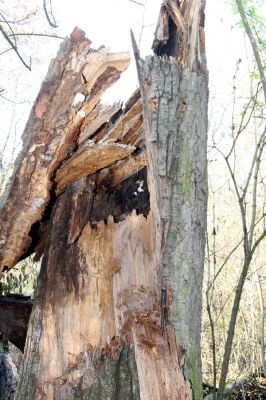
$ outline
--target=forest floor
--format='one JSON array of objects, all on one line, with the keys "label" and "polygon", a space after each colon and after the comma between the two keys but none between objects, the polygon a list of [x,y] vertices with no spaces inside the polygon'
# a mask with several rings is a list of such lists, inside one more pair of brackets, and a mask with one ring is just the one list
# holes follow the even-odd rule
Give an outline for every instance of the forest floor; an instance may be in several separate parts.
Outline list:
[{"label": "forest floor", "polygon": [[[244,379],[238,382],[236,385],[232,386],[232,389],[225,399],[226,400],[259,400],[266,399],[266,377],[251,377],[248,379]],[[212,389],[210,387],[206,387],[204,391],[204,399],[209,400],[213,399],[212,393]]]}]

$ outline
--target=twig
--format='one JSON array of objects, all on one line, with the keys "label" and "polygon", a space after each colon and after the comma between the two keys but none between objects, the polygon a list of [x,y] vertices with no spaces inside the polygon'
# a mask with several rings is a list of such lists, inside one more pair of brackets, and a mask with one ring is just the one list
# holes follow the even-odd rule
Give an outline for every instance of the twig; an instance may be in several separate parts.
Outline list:
[{"label": "twig", "polygon": [[51,0],[49,1],[50,5],[50,12],[51,18],[49,15],[49,11],[48,13],[46,2],[47,4],[47,0],[43,0],[43,7],[47,21],[48,21],[49,25],[53,27],[53,28],[57,28],[58,26],[56,22],[55,18],[52,11],[52,5]]},{"label": "twig", "polygon": [[9,51],[14,50],[11,48],[9,48],[0,53],[0,56],[4,54]]},{"label": "twig", "polygon": [[15,52],[23,64],[27,69],[31,71],[31,66],[26,63],[23,58],[20,54],[15,44],[13,43],[8,35],[0,24],[0,31],[8,43],[9,43],[11,47]]},{"label": "twig", "polygon": [[9,29],[10,29],[10,30],[12,34],[13,35],[9,35],[12,36],[14,37],[15,46],[17,46],[16,39],[14,35],[14,32],[8,21],[2,13],[0,13],[0,15],[3,19],[3,22],[7,24]]},{"label": "twig", "polygon": [[28,23],[29,18],[33,17],[34,16],[35,16],[37,11],[36,10],[32,12],[27,15],[23,18],[19,20],[8,20],[4,17],[3,16],[1,12],[2,18],[4,18],[3,21],[0,21],[1,22],[5,22],[11,24],[23,25]]},{"label": "twig", "polygon": [[264,96],[265,102],[266,100],[266,80],[264,72],[264,70],[261,58],[259,54],[259,52],[257,44],[255,40],[244,10],[243,5],[241,0],[236,0],[236,2],[243,24],[246,32],[249,38],[253,51],[255,57],[259,72],[263,88]]},{"label": "twig", "polygon": [[48,37],[60,39],[66,39],[63,37],[59,36],[50,34],[34,33],[13,33],[15,34],[11,36],[31,36]]},{"label": "twig", "polygon": [[139,2],[135,0],[129,0],[129,1],[139,5],[142,6],[144,6],[144,4]]}]

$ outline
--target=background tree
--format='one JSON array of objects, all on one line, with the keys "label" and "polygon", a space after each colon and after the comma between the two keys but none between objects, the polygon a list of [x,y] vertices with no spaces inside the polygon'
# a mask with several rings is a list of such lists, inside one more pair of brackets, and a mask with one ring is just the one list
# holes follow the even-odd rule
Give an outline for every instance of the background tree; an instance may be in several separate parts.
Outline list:
[{"label": "background tree", "polygon": [[[227,298],[221,293],[220,301],[224,297],[221,305],[217,304],[218,300],[215,293],[226,286],[220,279],[220,274],[224,280],[224,269],[230,265],[230,273],[232,277],[237,271],[235,267],[242,260],[242,270],[237,282],[228,332],[223,359],[219,395],[222,398],[230,357],[234,358],[234,354],[237,349],[237,341],[235,345],[235,351],[232,346],[244,283],[248,276],[252,279],[253,271],[248,274],[249,269],[257,255],[257,248],[265,238],[265,198],[263,169],[265,168],[263,153],[265,145],[265,123],[263,115],[265,103],[263,85],[264,75],[253,74],[253,84],[250,98],[246,100],[242,110],[238,110],[239,94],[243,96],[238,87],[241,83],[240,76],[241,58],[237,63],[236,72],[233,78],[233,94],[231,128],[231,144],[227,135],[217,140],[217,135],[213,135],[213,145],[214,152],[218,151],[219,156],[224,160],[228,173],[225,183],[216,184],[216,191],[224,194],[227,185],[236,196],[239,213],[229,221],[222,217],[218,220],[218,216],[220,212],[218,198],[214,192],[211,198],[213,202],[212,221],[212,232],[209,249],[209,255],[213,271],[209,276],[209,281],[207,289],[207,301],[213,344],[214,381],[216,381],[217,356],[215,344],[215,335],[222,336],[227,324],[228,301],[235,291],[229,293]],[[253,1],[245,3],[247,12],[253,20],[257,18],[256,29],[257,39],[252,38],[253,43],[258,42],[257,53],[261,61],[260,66],[264,61],[263,37],[259,36],[263,33],[263,20],[256,14]],[[221,224],[226,224],[228,229],[229,247],[225,242],[219,243],[219,239],[225,231]],[[241,309],[242,317],[238,319],[239,326],[243,323],[243,329],[247,328],[247,323]],[[224,212],[228,212],[231,206],[223,197]],[[251,359],[247,359],[247,364],[244,369],[253,368]],[[241,357],[249,352],[246,348],[238,353]],[[223,323],[219,327],[221,316],[225,316]],[[232,231],[233,222],[237,229]],[[229,202],[234,201],[231,194]],[[254,148],[254,152],[251,156],[251,148]],[[222,351],[220,346],[218,357]],[[258,347],[254,342],[254,349]],[[209,263],[208,271],[211,271]],[[263,71],[259,66],[258,70]],[[257,337],[255,332],[255,341]],[[222,168],[222,164],[218,165]]]}]

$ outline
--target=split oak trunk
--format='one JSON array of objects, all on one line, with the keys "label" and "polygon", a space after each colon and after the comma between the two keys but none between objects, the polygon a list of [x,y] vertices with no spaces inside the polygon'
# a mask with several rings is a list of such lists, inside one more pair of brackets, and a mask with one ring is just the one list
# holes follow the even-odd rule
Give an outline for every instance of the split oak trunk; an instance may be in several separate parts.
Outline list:
[{"label": "split oak trunk", "polygon": [[[206,186],[207,78],[204,55],[203,18],[203,1],[168,1],[162,6],[154,43],[155,55],[142,63],[135,48],[142,98],[136,92],[122,111],[119,106],[104,108],[98,104],[99,94],[117,78],[126,65],[101,50],[90,52],[82,38],[80,48],[77,40],[63,60],[64,68],[52,83],[58,88],[45,97],[42,89],[30,120],[37,121],[33,131],[38,140],[28,136],[8,197],[12,201],[3,208],[4,221],[19,221],[12,225],[12,235],[3,229],[1,238],[7,245],[1,256],[1,266],[11,267],[21,258],[34,251],[43,256],[37,296],[30,321],[24,358],[16,400],[114,399],[192,399],[191,384],[194,399],[202,398],[200,352],[201,300],[207,191]],[[32,183],[31,189],[16,218],[15,212],[16,198],[22,189],[25,177]],[[73,111],[73,90],[83,95],[82,105]],[[67,105],[64,109],[48,106],[57,100],[58,89]],[[82,58],[77,67],[77,57],[81,52]],[[55,134],[48,136],[52,126]],[[185,376],[183,370],[185,350]],[[36,134],[45,131],[45,135]]]}]

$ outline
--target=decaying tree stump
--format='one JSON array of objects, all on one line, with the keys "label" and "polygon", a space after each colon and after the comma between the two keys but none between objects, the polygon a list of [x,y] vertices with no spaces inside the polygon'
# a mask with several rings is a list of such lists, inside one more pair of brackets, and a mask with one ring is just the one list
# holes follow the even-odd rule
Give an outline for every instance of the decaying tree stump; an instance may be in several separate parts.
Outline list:
[{"label": "decaying tree stump", "polygon": [[[23,365],[16,400],[111,399],[115,400],[142,399],[193,399],[202,398],[201,387],[200,343],[201,296],[206,208],[207,75],[204,55],[203,30],[203,1],[169,1],[162,6],[153,47],[156,54],[142,63],[135,45],[135,51],[141,90],[134,93],[124,108],[117,104],[112,107],[99,104],[100,97],[106,88],[116,80],[129,63],[128,54],[111,54],[104,47],[97,51],[90,49],[90,43],[78,28],[64,43],[58,56],[53,62],[31,113],[24,137],[24,146],[2,209],[0,237],[0,258],[2,271],[12,267],[20,259],[33,252],[43,258],[36,299],[30,321]],[[186,353],[185,378],[182,372]]]}]

